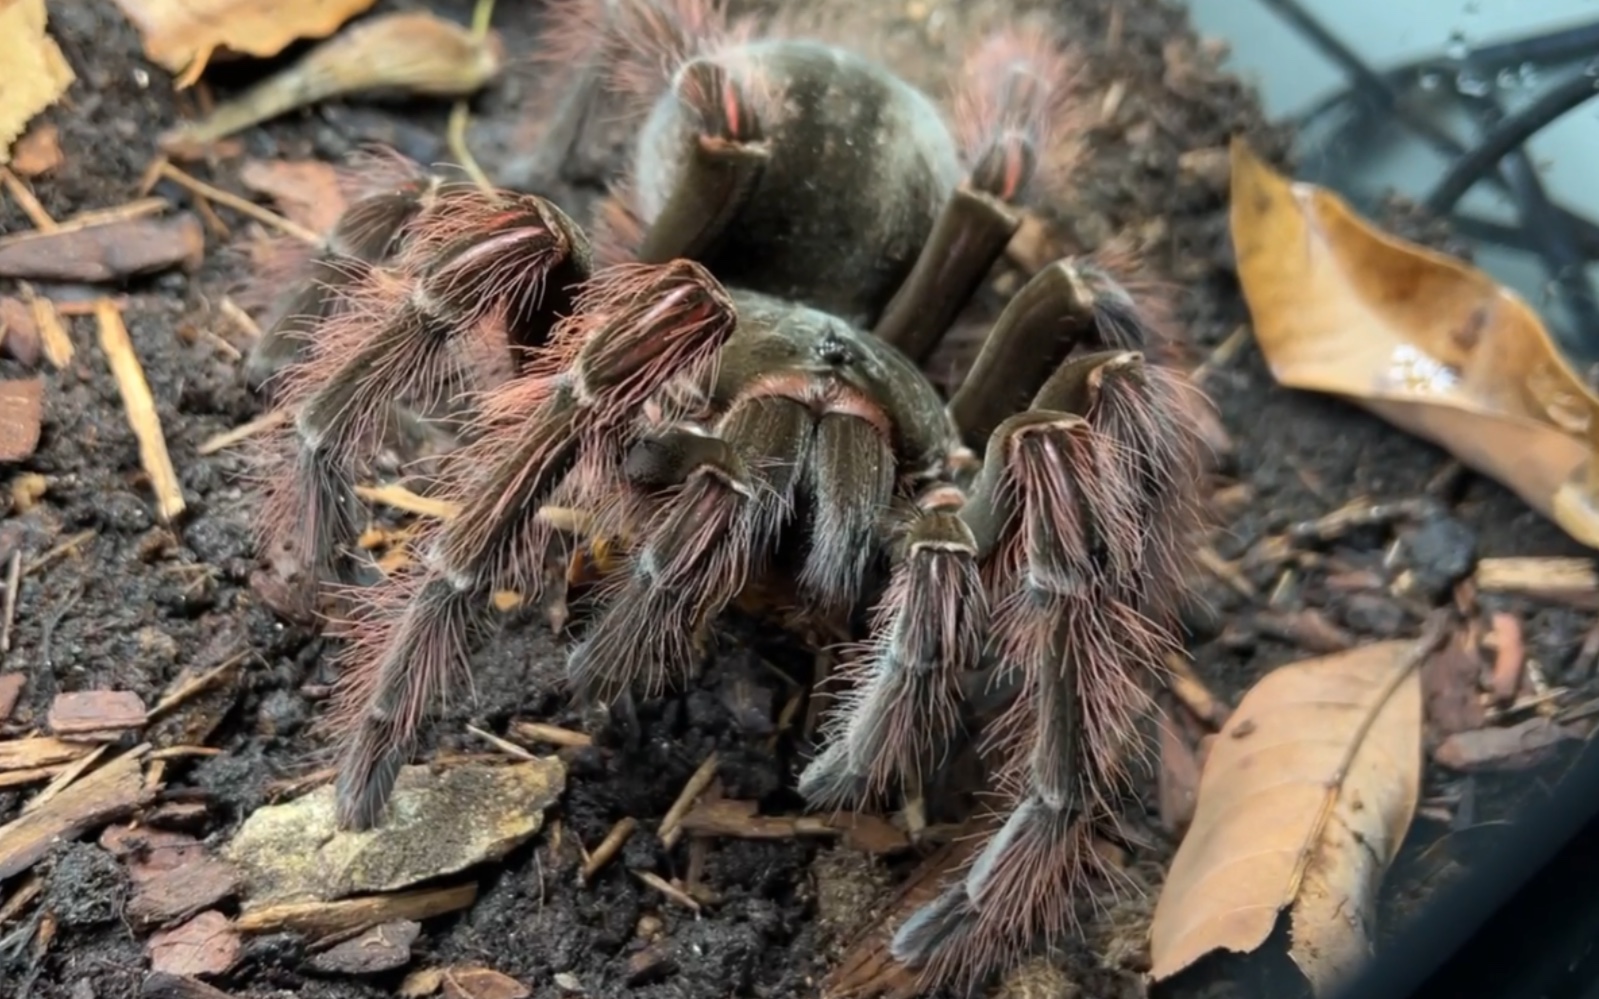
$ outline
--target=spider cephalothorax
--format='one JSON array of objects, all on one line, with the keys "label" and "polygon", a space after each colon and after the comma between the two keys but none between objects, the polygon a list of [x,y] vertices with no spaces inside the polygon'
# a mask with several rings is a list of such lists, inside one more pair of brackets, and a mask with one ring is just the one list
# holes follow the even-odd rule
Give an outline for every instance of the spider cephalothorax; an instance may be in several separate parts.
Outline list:
[{"label": "spider cephalothorax", "polygon": [[695,0],[594,0],[566,5],[567,68],[582,87],[600,76],[643,99],[633,175],[601,210],[597,241],[543,197],[439,184],[418,173],[391,180],[349,209],[309,285],[253,359],[292,416],[265,471],[265,545],[293,551],[306,582],[349,579],[358,518],[353,486],[400,401],[423,413],[466,390],[464,444],[445,459],[438,486],[459,512],[420,535],[414,565],[352,595],[361,612],[346,643],[338,817],[347,828],[375,824],[432,698],[492,618],[490,594],[508,588],[534,599],[553,585],[546,552],[561,537],[551,509],[583,511],[589,534],[623,542],[568,664],[574,690],[599,701],[667,688],[690,674],[714,620],[752,582],[781,576],[807,613],[840,616],[869,605],[870,628],[799,789],[824,807],[920,785],[959,737],[963,682],[986,670],[1009,694],[983,740],[993,784],[1007,803],[997,830],[947,890],[898,929],[895,955],[938,976],[977,973],[1070,925],[1072,890],[1092,860],[1091,829],[1112,807],[1154,674],[1167,653],[1196,478],[1186,384],[1140,353],[1153,331],[1138,304],[1100,268],[1058,261],[1028,280],[993,325],[964,381],[947,401],[919,370],[1018,228],[1018,205],[1043,172],[1068,91],[1061,56],[1038,31],[998,35],[977,48],[957,83],[953,129],[933,101],[872,61],[833,44],[755,34]]}]

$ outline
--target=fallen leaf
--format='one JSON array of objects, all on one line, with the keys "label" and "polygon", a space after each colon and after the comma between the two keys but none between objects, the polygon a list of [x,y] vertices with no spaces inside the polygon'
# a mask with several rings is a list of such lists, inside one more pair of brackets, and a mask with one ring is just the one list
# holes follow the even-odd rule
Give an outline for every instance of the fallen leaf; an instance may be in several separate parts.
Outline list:
[{"label": "fallen leaf", "polygon": [[179,267],[190,271],[202,262],[205,245],[203,229],[195,215],[184,212],[166,217],[146,217],[78,228],[63,228],[52,232],[29,232],[0,239],[0,277],[65,282],[108,283]]},{"label": "fallen leaf", "polygon": [[485,967],[452,967],[444,969],[442,980],[444,995],[450,999],[526,999],[532,993],[526,986],[499,972]]},{"label": "fallen leaf", "polygon": [[252,903],[329,900],[359,893],[392,891],[496,859],[534,835],[542,826],[543,812],[564,789],[565,766],[558,758],[548,757],[502,766],[468,764],[437,771],[421,766],[403,767],[382,823],[365,831],[338,830],[334,818],[334,788],[326,785],[292,802],[260,808],[247,818],[223,853],[243,873]]},{"label": "fallen leaf", "polygon": [[1501,482],[1583,544],[1599,546],[1599,462],[1593,461],[1589,435],[1599,430],[1593,416],[1599,401],[1569,367],[1535,313],[1521,298],[1479,270],[1455,259],[1384,233],[1357,216],[1332,192],[1282,177],[1238,141],[1233,146],[1231,224],[1241,285],[1253,319],[1257,339],[1275,378],[1285,386],[1337,395],[1360,405],[1391,423],[1447,449],[1464,464]]},{"label": "fallen leaf", "polygon": [[1267,939],[1284,907],[1291,909],[1291,956],[1319,994],[1325,994],[1369,954],[1372,910],[1379,881],[1407,832],[1417,804],[1422,766],[1422,696],[1417,664],[1436,639],[1419,642],[1385,642],[1286,666],[1270,672],[1248,692],[1212,746],[1202,774],[1193,821],[1172,862],[1150,929],[1152,977],[1166,980],[1213,950],[1251,952]]},{"label": "fallen leaf", "polygon": [[8,164],[12,145],[33,117],[53,104],[76,78],[57,43],[46,32],[47,12],[44,0],[9,0],[0,4],[0,66],[5,66],[4,85],[0,87],[0,165]]},{"label": "fallen leaf", "polygon": [[43,414],[43,380],[36,378],[0,380],[0,462],[14,462],[30,456],[37,447],[41,434]]},{"label": "fallen leaf", "polygon": [[32,128],[13,146],[11,166],[16,174],[25,177],[36,177],[52,171],[64,163],[64,155],[59,144],[59,131],[53,124],[43,123]]},{"label": "fallen leaf", "polygon": [[153,934],[147,943],[152,971],[178,975],[206,976],[223,974],[236,963],[241,951],[241,942],[227,918],[216,910],[208,910],[179,926]]},{"label": "fallen leaf", "polygon": [[369,9],[376,0],[116,0],[117,5],[140,32],[146,56],[172,73],[181,73],[209,60],[214,53],[229,52],[264,58],[275,56],[295,40],[326,38],[351,18]]},{"label": "fallen leaf", "polygon": [[1455,733],[1444,740],[1434,752],[1434,758],[1439,764],[1454,770],[1466,772],[1512,772],[1531,768],[1549,760],[1559,743],[1579,738],[1575,733],[1547,717],[1537,716],[1516,725],[1505,727],[1490,727]]},{"label": "fallen leaf", "polygon": [[315,160],[300,161],[250,160],[241,165],[239,176],[242,183],[253,191],[271,197],[284,216],[314,232],[324,234],[330,231],[346,208],[346,201],[337,169],[329,163]]},{"label": "fallen leaf", "polygon": [[414,921],[403,920],[378,925],[356,937],[342,942],[312,957],[310,964],[314,969],[326,973],[357,975],[376,974],[402,967],[411,960],[411,948],[420,934],[420,924]]}]

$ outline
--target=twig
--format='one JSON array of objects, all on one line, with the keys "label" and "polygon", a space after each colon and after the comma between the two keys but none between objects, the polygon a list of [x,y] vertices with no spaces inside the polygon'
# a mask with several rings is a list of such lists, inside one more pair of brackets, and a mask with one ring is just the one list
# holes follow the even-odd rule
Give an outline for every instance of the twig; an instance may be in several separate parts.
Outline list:
[{"label": "twig", "polygon": [[[466,137],[466,130],[470,115],[470,100],[464,97],[456,101],[452,108],[447,127],[447,145],[459,164],[478,187],[486,192],[493,192],[494,186],[471,152]],[[487,38],[496,0],[476,0],[471,27],[473,39],[481,43]]]},{"label": "twig", "polygon": [[27,576],[45,567],[77,549],[97,535],[96,529],[89,529],[71,536],[29,563],[22,570],[22,575]]},{"label": "twig", "polygon": [[24,182],[5,166],[0,166],[0,181],[16,200],[20,209],[26,214],[37,230],[42,233],[55,232],[60,225],[51,217]]},{"label": "twig", "polygon": [[147,714],[147,723],[156,720],[195,697],[212,689],[230,673],[238,668],[250,655],[250,651],[240,651],[211,669],[192,677],[164,696]]},{"label": "twig", "polygon": [[543,742],[561,746],[574,747],[586,747],[592,745],[592,737],[587,734],[539,722],[525,721],[512,722],[511,731],[520,738],[533,742]]},{"label": "twig", "polygon": [[375,486],[357,486],[355,492],[360,499],[389,506],[402,511],[445,520],[451,519],[458,513],[459,507],[455,503],[421,496],[403,486],[394,483]]},{"label": "twig", "polygon": [[669,899],[696,913],[702,912],[701,904],[685,892],[653,873],[635,870],[632,873],[648,886],[658,891]]},{"label": "twig", "polygon": [[224,295],[219,304],[219,311],[228,319],[254,340],[259,340],[262,335],[262,331],[254,319],[230,297]]},{"label": "twig", "polygon": [[259,433],[278,427],[287,421],[290,411],[286,409],[274,409],[250,421],[212,436],[198,446],[197,453],[203,456],[214,454],[233,446]]},{"label": "twig", "polygon": [[625,817],[614,824],[606,836],[591,854],[581,870],[581,880],[587,882],[618,853],[637,828],[637,821],[632,817]]},{"label": "twig", "polygon": [[1195,553],[1199,565],[1223,581],[1247,599],[1254,600],[1258,595],[1256,588],[1235,564],[1221,557],[1214,549],[1207,545],[1201,545]]},{"label": "twig", "polygon": [[522,760],[533,760],[538,758],[523,747],[472,724],[465,727],[468,732],[479,737],[506,754]]},{"label": "twig", "polygon": [[309,229],[253,203],[246,199],[192,177],[166,161],[161,161],[158,168],[159,176],[169,180],[194,194],[230,208],[276,230],[313,246],[321,246],[323,240]]},{"label": "twig", "polygon": [[674,846],[682,832],[681,823],[699,795],[703,792],[715,776],[719,762],[718,753],[712,752],[686,782],[678,797],[660,823],[659,834],[661,842],[668,848]]},{"label": "twig", "polygon": [[139,443],[141,461],[156,495],[158,517],[165,523],[171,524],[184,512],[186,505],[177,475],[172,465],[152,394],[120,314],[111,300],[102,300],[97,316],[101,346],[121,394],[129,423]]},{"label": "twig", "polygon": [[23,298],[29,306],[32,318],[39,331],[44,354],[54,368],[61,370],[70,364],[75,354],[74,345],[63,324],[55,304],[49,299],[36,293],[29,283],[21,283],[20,290]]},{"label": "twig", "polygon": [[0,626],[0,652],[9,652],[11,648],[12,635],[21,578],[21,552],[18,550],[13,552],[8,564],[4,602],[3,622]]}]

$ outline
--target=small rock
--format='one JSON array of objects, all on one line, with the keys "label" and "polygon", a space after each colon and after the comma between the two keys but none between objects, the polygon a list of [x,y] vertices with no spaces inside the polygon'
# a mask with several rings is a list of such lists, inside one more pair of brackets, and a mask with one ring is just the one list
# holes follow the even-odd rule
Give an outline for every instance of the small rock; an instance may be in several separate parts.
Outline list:
[{"label": "small rock", "polygon": [[581,981],[576,975],[570,972],[560,972],[553,976],[554,983],[565,992],[580,993],[584,991]]},{"label": "small rock", "polygon": [[1349,594],[1343,603],[1342,616],[1347,626],[1358,633],[1384,638],[1399,637],[1406,627],[1406,614],[1403,607],[1382,593],[1357,593]]},{"label": "small rock", "polygon": [[631,986],[635,987],[659,981],[677,972],[679,965],[669,941],[662,941],[636,952],[629,957],[627,963],[627,983]]},{"label": "small rock", "polygon": [[1406,537],[1410,568],[1417,588],[1433,602],[1439,602],[1448,597],[1454,585],[1471,573],[1477,559],[1477,537],[1474,531],[1459,520],[1443,515],[1437,515],[1427,520]]},{"label": "small rock", "polygon": [[80,979],[74,983],[70,995],[71,999],[97,999],[97,995],[93,984],[90,979]]},{"label": "small rock", "polygon": [[392,891],[496,859],[533,836],[542,826],[543,812],[565,789],[565,767],[557,757],[547,757],[504,766],[463,765],[436,772],[422,765],[402,768],[381,823],[374,829],[356,832],[336,829],[334,818],[334,788],[326,785],[292,802],[255,809],[225,849],[223,856],[242,872],[253,903],[330,900],[349,895]]},{"label": "small rock", "polygon": [[414,921],[404,920],[379,925],[352,939],[343,942],[313,957],[309,963],[315,969],[322,972],[358,975],[375,974],[402,967],[410,961],[412,947],[420,933],[420,924]]}]

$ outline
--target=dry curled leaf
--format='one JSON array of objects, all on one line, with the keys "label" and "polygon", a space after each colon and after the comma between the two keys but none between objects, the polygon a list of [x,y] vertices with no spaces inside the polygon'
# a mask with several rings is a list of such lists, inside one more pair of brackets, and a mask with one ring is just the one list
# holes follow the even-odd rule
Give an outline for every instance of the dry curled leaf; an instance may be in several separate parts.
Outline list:
[{"label": "dry curled leaf", "polygon": [[1292,958],[1320,994],[1325,994],[1368,956],[1373,905],[1380,880],[1408,830],[1416,808],[1422,767],[1422,696],[1417,663],[1435,641],[1387,642],[1285,666],[1266,675],[1245,697],[1212,746],[1200,782],[1196,809],[1188,832],[1174,858],[1151,925],[1152,974],[1157,981],[1171,977],[1213,950],[1250,952],[1266,941],[1285,906],[1291,912]]},{"label": "dry curled leaf", "polygon": [[325,38],[351,18],[370,8],[376,0],[116,0],[117,5],[139,30],[147,57],[176,74],[197,63],[202,66],[215,52],[228,51],[264,58],[274,56],[295,40]]},{"label": "dry curled leaf", "polygon": [[1599,546],[1599,462],[1593,462],[1589,434],[1599,427],[1591,418],[1599,402],[1564,361],[1535,312],[1519,297],[1475,267],[1377,230],[1329,191],[1282,177],[1238,141],[1233,146],[1231,225],[1241,285],[1253,317],[1256,336],[1275,378],[1285,386],[1343,396],[1403,429],[1438,444],[1471,468],[1500,481],[1582,543]]},{"label": "dry curled leaf", "polygon": [[11,146],[33,117],[53,104],[75,79],[74,73],[57,44],[46,31],[47,13],[44,0],[0,0],[0,78],[0,165],[9,162]]}]

